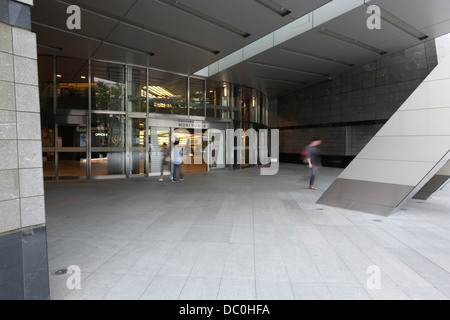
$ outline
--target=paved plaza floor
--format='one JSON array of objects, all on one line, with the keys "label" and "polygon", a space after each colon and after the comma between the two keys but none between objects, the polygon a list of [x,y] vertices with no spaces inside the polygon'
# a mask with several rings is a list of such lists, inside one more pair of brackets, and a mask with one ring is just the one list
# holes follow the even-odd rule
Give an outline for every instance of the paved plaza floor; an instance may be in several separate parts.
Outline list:
[{"label": "paved plaza floor", "polygon": [[[185,180],[173,183],[167,179],[158,183],[158,177],[116,180],[68,181],[45,181],[45,189],[51,300],[120,300],[206,300],[377,299],[450,299],[450,186],[444,187],[426,201],[411,200],[398,212],[387,217],[320,205],[315,202],[343,170],[335,168],[322,168],[317,181],[318,191],[308,189],[308,170],[304,165],[282,164],[277,175],[263,177],[257,167],[240,170],[187,174]],[[77,266],[81,273],[80,288],[73,288],[72,274],[62,272],[70,266]]]}]

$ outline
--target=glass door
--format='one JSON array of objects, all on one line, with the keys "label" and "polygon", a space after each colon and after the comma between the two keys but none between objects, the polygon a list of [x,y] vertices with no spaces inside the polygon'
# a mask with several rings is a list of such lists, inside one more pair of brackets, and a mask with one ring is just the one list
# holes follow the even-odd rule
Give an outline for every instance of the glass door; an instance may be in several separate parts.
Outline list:
[{"label": "glass door", "polygon": [[[149,147],[148,145],[149,163],[150,170],[149,175],[153,176],[160,175],[162,166],[163,154],[163,144],[166,143],[169,149],[172,147],[171,140],[171,127],[161,127],[153,126],[149,128]],[[164,172],[165,176],[169,174],[169,172]]]},{"label": "glass door", "polygon": [[125,175],[125,115],[117,113],[110,113],[92,114],[91,121],[91,171],[92,178],[111,176],[118,176]]},{"label": "glass door", "polygon": [[57,142],[57,173],[59,178],[77,178],[86,179],[87,175],[87,131],[86,122],[83,124],[61,124],[57,125],[57,133],[58,137]]},{"label": "glass door", "polygon": [[88,165],[87,152],[88,143],[87,128],[87,116],[61,116],[56,124],[43,126],[42,132],[43,167],[45,179],[75,178],[82,179],[86,179],[88,175],[87,172]]},{"label": "glass door", "polygon": [[147,173],[148,161],[146,150],[146,142],[147,138],[145,134],[146,122],[146,118],[130,118],[128,121],[128,133],[129,142],[128,140],[129,152],[129,163],[128,163],[130,175],[144,175]]},{"label": "glass door", "polygon": [[[184,129],[180,128],[174,130],[174,140],[178,140],[181,148],[183,148],[185,157],[184,156],[184,161],[182,168],[183,172],[192,173],[207,172],[207,165],[204,159],[204,155],[207,142],[206,130],[202,130],[200,135],[197,131],[193,129]],[[197,157],[197,162],[196,159],[196,155]]]}]

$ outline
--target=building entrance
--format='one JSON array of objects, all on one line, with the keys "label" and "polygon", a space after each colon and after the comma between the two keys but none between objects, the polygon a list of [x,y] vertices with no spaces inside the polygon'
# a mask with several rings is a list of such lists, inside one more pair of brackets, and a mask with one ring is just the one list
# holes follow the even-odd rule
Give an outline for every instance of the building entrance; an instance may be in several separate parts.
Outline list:
[{"label": "building entrance", "polygon": [[42,127],[42,140],[43,162],[44,177],[47,179],[70,178],[86,179],[88,175],[87,170],[87,150],[88,144],[87,125],[87,116],[78,116],[74,117],[67,117],[65,121],[58,121],[59,123]]}]

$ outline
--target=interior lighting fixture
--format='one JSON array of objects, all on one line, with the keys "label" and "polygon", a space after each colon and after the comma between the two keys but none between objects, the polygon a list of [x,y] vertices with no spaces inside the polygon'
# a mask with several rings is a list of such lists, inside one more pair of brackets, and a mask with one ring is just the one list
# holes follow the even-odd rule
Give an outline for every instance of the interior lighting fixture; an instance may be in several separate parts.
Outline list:
[{"label": "interior lighting fixture", "polygon": [[162,87],[158,86],[149,86],[148,89],[148,91],[151,96],[158,97],[173,97],[175,96],[174,93],[173,93],[166,89]]},{"label": "interior lighting fixture", "polygon": [[335,32],[325,28],[322,28],[318,30],[318,32],[336,39],[350,44],[376,53],[380,55],[388,54],[387,53],[387,52],[356,40]]},{"label": "interior lighting fixture", "polygon": [[254,0],[258,3],[264,6],[270,10],[278,14],[283,17],[291,13],[291,11],[279,4],[274,1],[270,0]]},{"label": "interior lighting fixture", "polygon": [[355,64],[351,63],[334,59],[319,55],[313,54],[298,50],[289,48],[280,48],[280,50],[290,53],[306,57],[323,61],[339,64],[350,67],[353,67],[354,65]]},{"label": "interior lighting fixture", "polygon": [[251,34],[228,24],[222,21],[216,19],[203,13],[183,4],[178,1],[170,0],[158,0],[158,2],[162,3],[183,12],[189,15],[207,22],[239,36],[245,38],[249,37]]}]

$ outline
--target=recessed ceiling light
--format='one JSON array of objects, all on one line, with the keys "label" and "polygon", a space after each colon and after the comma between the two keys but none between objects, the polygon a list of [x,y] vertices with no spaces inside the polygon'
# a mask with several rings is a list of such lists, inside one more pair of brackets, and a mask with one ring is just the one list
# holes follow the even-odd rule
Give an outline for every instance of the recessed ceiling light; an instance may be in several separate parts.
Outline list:
[{"label": "recessed ceiling light", "polygon": [[325,28],[320,28],[322,29],[318,29],[318,32],[336,39],[350,44],[376,53],[380,55],[388,54],[387,53],[387,52],[356,40],[343,35],[330,30]]},{"label": "recessed ceiling light", "polygon": [[249,64],[275,69],[288,71],[302,73],[314,75],[328,78],[329,76],[328,74],[324,74],[310,71],[299,69],[281,66],[279,66],[268,64],[261,63],[257,62],[249,62]]},{"label": "recessed ceiling light", "polygon": [[197,18],[205,21],[244,38],[250,37],[250,33],[246,32],[228,24],[205,14],[190,7],[185,5],[178,1],[168,0],[158,0],[158,2],[162,3]]},{"label": "recessed ceiling light", "polygon": [[407,23],[383,8],[380,8],[380,18],[394,26],[411,35],[419,40],[424,40],[428,38],[428,36],[423,33]]},{"label": "recessed ceiling light", "polygon": [[355,64],[351,63],[323,56],[310,53],[294,49],[288,48],[280,48],[280,50],[290,53],[302,56],[319,60],[324,61],[330,62],[343,65],[350,67],[353,67],[354,65]]},{"label": "recessed ceiling light", "polygon": [[278,14],[283,17],[291,13],[291,11],[279,4],[274,1],[270,0],[254,0],[258,3],[264,6],[270,10]]}]

